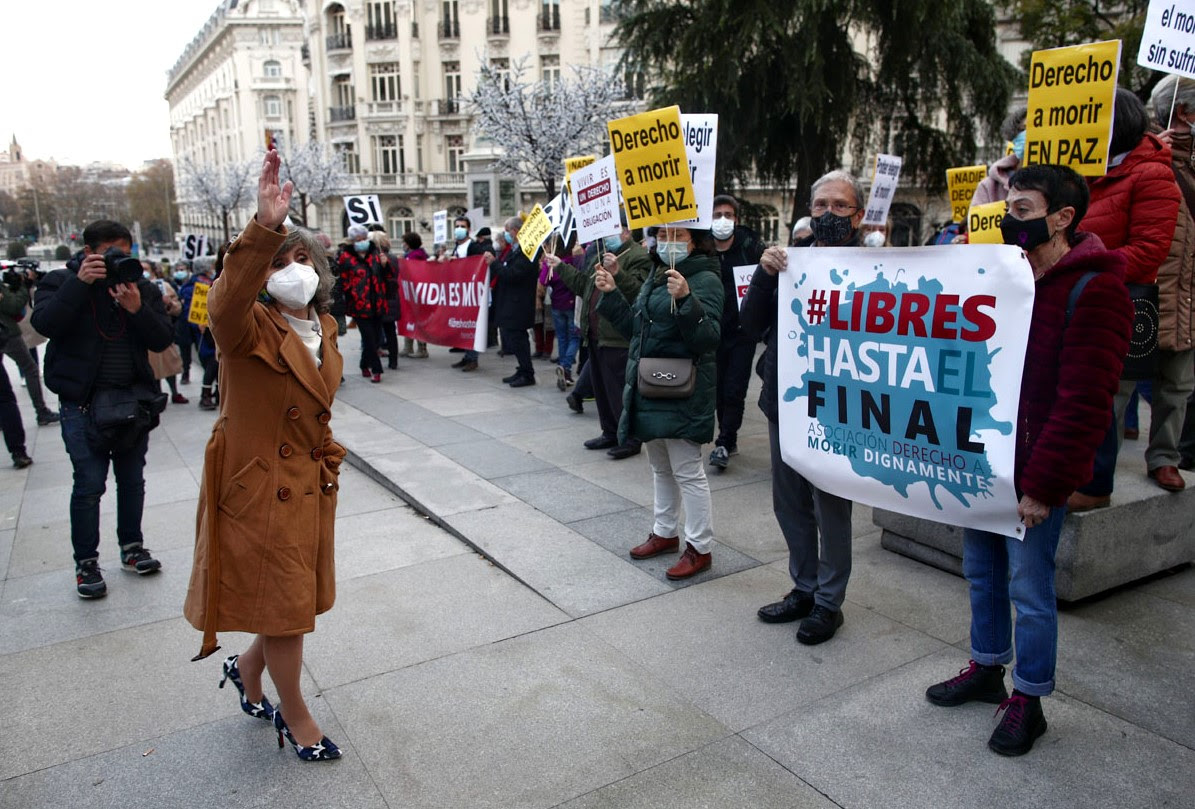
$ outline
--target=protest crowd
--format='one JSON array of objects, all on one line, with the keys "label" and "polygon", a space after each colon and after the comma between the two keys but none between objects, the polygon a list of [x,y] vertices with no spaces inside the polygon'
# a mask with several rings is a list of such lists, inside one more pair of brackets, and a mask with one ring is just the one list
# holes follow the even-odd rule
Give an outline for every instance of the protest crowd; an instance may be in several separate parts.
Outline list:
[{"label": "protest crowd", "polygon": [[[493,350],[516,361],[503,383],[515,389],[551,382],[564,409],[595,409],[600,432],[576,440],[617,462],[645,454],[653,480],[653,519],[631,559],[676,555],[666,577],[685,580],[717,565],[710,546],[718,530],[707,474],[733,474],[752,372],[763,380],[757,404],[767,419],[775,519],[788,547],[792,590],[757,610],[760,622],[796,624],[796,642],[810,646],[832,641],[841,625],[851,570],[852,503],[866,499],[814,481],[783,438],[795,392],[811,416],[820,403],[813,381],[802,392],[785,376],[792,359],[785,288],[821,255],[897,255],[858,175],[837,169],[817,178],[786,245],[768,245],[745,221],[743,200],[721,192],[693,205],[623,183],[623,203],[600,171],[627,178],[615,154],[573,170],[570,190],[517,216],[485,224],[455,210],[443,234],[387,234],[380,225],[352,223],[339,240],[285,224],[290,185],[279,182],[276,152],[263,162],[255,220],[213,255],[163,268],[148,263],[108,286],[97,283],[129,247],[128,231],[115,222],[90,225],[82,254],[37,284],[31,325],[49,340],[44,383],[61,398],[62,430],[76,473],[70,508],[79,595],[96,599],[107,592],[96,562],[99,502],[109,460],[116,470],[122,561],[137,574],[160,567],[140,538],[141,478],[149,432],[165,404],[188,405],[181,387],[200,382],[199,408],[220,411],[205,461],[196,552],[185,616],[204,634],[201,658],[216,651],[216,632],[247,631],[256,639],[222,665],[247,715],[272,723],[304,761],[340,757],[307,710],[299,689],[303,636],[334,600],[330,549],[342,448],[328,426],[334,393],[345,380],[337,339],[355,329],[360,353],[346,358],[370,384],[401,386],[403,363],[443,361],[445,346],[455,356],[443,373],[476,373]],[[965,524],[963,568],[970,589],[971,649],[962,671],[926,688],[925,698],[938,707],[989,701],[1004,711],[988,745],[1002,755],[1026,754],[1047,728],[1042,698],[1052,694],[1058,645],[1054,559],[1066,514],[1110,506],[1117,455],[1136,437],[1137,399],[1148,404],[1151,416],[1142,472],[1166,492],[1185,489],[1180,469],[1195,469],[1195,312],[1190,298],[1195,279],[1195,81],[1171,76],[1158,85],[1148,107],[1129,91],[1116,90],[1105,173],[1084,177],[1066,165],[1027,159],[1034,129],[1027,109],[1012,110],[1005,128],[1008,151],[975,183],[970,206],[1000,205],[992,241],[1006,245],[1032,303],[1022,341],[1019,394],[1009,428],[1010,466],[1005,484],[1017,534]],[[1131,351],[1135,301],[1152,294],[1160,318],[1156,344],[1145,358]],[[974,251],[982,241],[964,217],[930,238],[931,250]],[[136,434],[95,424],[100,404],[146,416]],[[851,316],[879,324],[884,311],[855,312],[842,300],[820,325],[851,331]],[[942,311],[900,309],[900,324],[938,334]],[[979,328],[998,311],[994,298],[948,313]],[[252,458],[281,454],[286,479],[269,484]],[[916,402],[906,439],[937,432]],[[275,420],[284,425],[284,445],[255,448]],[[268,671],[287,708],[286,720],[262,690]],[[579,201],[578,189],[606,188],[603,208]],[[886,401],[863,394],[877,422],[891,418]],[[845,408],[846,393],[823,391],[820,406]],[[978,447],[973,426],[959,430],[959,451]],[[800,316],[813,333],[816,297],[810,297]],[[597,209],[601,233],[577,221]],[[24,451],[14,436],[8,446],[19,466]],[[962,329],[954,343],[980,340]]]}]

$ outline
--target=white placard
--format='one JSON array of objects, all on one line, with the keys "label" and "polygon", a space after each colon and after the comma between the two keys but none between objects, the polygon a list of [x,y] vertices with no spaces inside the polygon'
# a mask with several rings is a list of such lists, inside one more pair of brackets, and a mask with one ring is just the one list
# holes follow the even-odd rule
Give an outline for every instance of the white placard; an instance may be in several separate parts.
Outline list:
[{"label": "white placard", "polygon": [[1152,0],[1149,4],[1137,59],[1137,64],[1151,69],[1195,79],[1195,4],[1188,1],[1179,3],[1168,0]]},{"label": "white placard", "polygon": [[484,209],[480,207],[467,210],[465,216],[469,220],[471,228],[471,235],[475,236],[478,230],[489,225],[484,219]]},{"label": "white placard", "polygon": [[942,523],[1023,537],[1013,482],[1021,379],[1034,298],[1033,274],[1021,249],[1004,245],[961,245],[876,251],[863,248],[789,248],[787,268],[780,274],[777,331],[780,444],[784,461],[821,489],[863,503]]},{"label": "white placard", "polygon": [[733,268],[738,305],[740,309],[747,292],[751,281],[758,264],[737,266]]},{"label": "white placard", "polygon": [[194,234],[189,234],[184,236],[182,250],[182,258],[185,260],[192,260],[197,257],[207,255],[208,247],[208,237],[204,235]]},{"label": "white placard", "polygon": [[592,164],[575,171],[570,178],[572,207],[577,227],[578,239],[583,242],[591,242],[606,236],[620,234],[622,230],[618,208],[619,194],[613,155],[609,155]]},{"label": "white placard", "polygon": [[886,225],[889,209],[896,190],[902,163],[902,158],[890,155],[878,154],[876,161],[875,172],[862,224]]},{"label": "white placard", "polygon": [[698,212],[696,219],[674,223],[679,226],[701,229],[710,229],[712,222],[712,202],[714,197],[718,124],[718,114],[680,114],[682,130]]},{"label": "white placard", "polygon": [[448,221],[448,214],[447,210],[433,212],[433,244],[445,244],[449,242]]},{"label": "white placard", "polygon": [[343,197],[346,212],[350,225],[355,224],[363,225],[376,224],[383,224],[381,207],[378,195],[352,195]]}]

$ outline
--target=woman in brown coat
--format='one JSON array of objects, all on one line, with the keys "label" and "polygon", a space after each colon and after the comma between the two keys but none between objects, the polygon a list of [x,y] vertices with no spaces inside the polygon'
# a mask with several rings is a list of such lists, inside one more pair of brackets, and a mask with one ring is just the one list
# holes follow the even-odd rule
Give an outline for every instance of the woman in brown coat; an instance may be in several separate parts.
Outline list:
[{"label": "woman in brown coat", "polygon": [[[332,403],[344,366],[336,345],[336,323],[328,314],[332,281],[324,252],[309,232],[283,228],[293,186],[279,185],[277,152],[269,151],[260,176],[257,215],[227,251],[224,271],[208,293],[210,328],[220,354],[221,411],[208,442],[198,507],[195,559],[184,611],[191,624],[205,633],[198,660],[216,651],[216,631],[246,631],[258,636],[244,653],[224,661],[224,681],[230,679],[240,692],[242,709],[252,716],[272,721],[305,761],[338,758],[341,751],[324,736],[308,710],[300,690],[303,636],[314,629],[316,615],[329,609],[335,599],[333,537],[339,465],[345,453],[329,430]],[[274,709],[262,693],[262,672],[267,669],[282,703]]]}]

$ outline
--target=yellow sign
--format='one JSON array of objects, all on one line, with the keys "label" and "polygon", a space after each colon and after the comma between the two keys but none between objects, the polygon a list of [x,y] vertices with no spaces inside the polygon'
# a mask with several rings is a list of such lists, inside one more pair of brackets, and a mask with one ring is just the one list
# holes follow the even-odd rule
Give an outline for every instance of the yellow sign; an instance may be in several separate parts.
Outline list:
[{"label": "yellow sign", "polygon": [[1000,224],[1007,210],[1007,204],[1003,200],[971,207],[967,215],[968,244],[1004,244]]},{"label": "yellow sign", "polygon": [[517,235],[519,246],[529,260],[533,259],[537,250],[553,229],[551,219],[544,211],[542,205],[537,204],[523,223]]},{"label": "yellow sign", "polygon": [[1033,52],[1031,59],[1026,138],[1023,165],[1058,164],[1066,166],[1085,176],[1102,176],[1107,172],[1121,44],[1119,40]]},{"label": "yellow sign", "polygon": [[565,173],[566,181],[571,175],[575,171],[596,162],[597,158],[595,155],[585,155],[581,156],[568,157],[564,158]]},{"label": "yellow sign", "polygon": [[678,105],[610,121],[607,126],[630,229],[697,218],[697,211]]},{"label": "yellow sign", "polygon": [[987,175],[987,167],[983,165],[946,169],[946,174],[951,207],[951,221],[961,223],[965,220],[972,198],[977,187]]},{"label": "yellow sign", "polygon": [[207,326],[208,322],[208,309],[207,304],[210,285],[199,283],[194,283],[193,290],[188,316],[188,322],[201,326]]}]

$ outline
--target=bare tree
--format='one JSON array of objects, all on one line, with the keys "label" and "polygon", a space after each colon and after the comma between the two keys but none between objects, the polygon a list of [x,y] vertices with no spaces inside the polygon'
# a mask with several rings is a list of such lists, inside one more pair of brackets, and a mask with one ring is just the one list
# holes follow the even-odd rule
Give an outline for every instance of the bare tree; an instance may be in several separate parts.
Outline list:
[{"label": "bare tree", "polygon": [[324,142],[310,141],[299,146],[286,150],[280,155],[281,163],[280,175],[283,181],[289,180],[294,184],[295,192],[292,198],[292,207],[302,225],[308,226],[307,209],[310,203],[318,204],[326,198],[344,193],[350,188],[352,181],[350,176],[344,169],[342,160]]},{"label": "bare tree", "polygon": [[608,120],[619,115],[619,101],[625,97],[621,81],[598,68],[573,66],[571,78],[554,81],[531,81],[527,80],[528,58],[514,61],[509,72],[495,69],[483,59],[475,90],[467,98],[477,131],[503,147],[504,152],[496,161],[496,169],[504,175],[525,178],[542,183],[549,198],[555,195],[557,177],[563,174],[563,158],[599,150]]},{"label": "bare tree", "polygon": [[226,242],[230,240],[230,214],[243,204],[248,202],[256,187],[255,180],[259,164],[256,158],[240,162],[233,161],[219,165],[197,164],[188,157],[181,162],[180,199],[201,205],[212,214],[220,216],[223,224],[223,237]]}]

